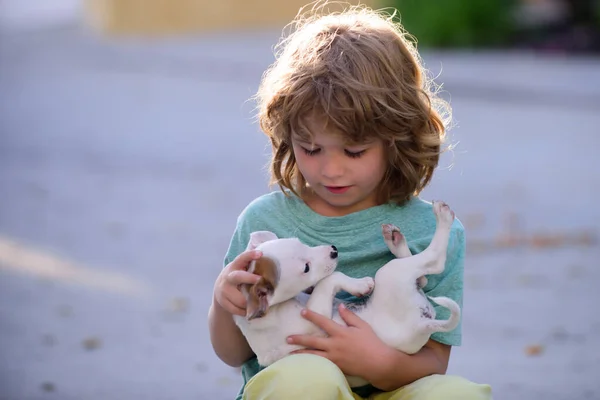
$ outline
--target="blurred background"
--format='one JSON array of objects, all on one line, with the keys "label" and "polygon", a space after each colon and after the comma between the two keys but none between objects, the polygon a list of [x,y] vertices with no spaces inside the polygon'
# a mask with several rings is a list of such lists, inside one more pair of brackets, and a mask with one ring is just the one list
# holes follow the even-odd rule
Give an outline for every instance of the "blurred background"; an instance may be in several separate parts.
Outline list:
[{"label": "blurred background", "polygon": [[[215,282],[238,214],[249,201],[267,191],[268,143],[255,124],[252,98],[264,69],[273,61],[273,48],[284,26],[305,1],[107,0],[0,0],[0,399],[233,399],[241,384],[240,372],[224,365],[212,353],[205,321]],[[600,320],[595,306],[598,302],[600,211],[600,171],[597,151],[600,146],[600,5],[598,1],[533,0],[368,1],[367,6],[396,8],[407,29],[417,37],[424,61],[454,109],[455,124],[449,136],[456,149],[445,154],[435,179],[422,197],[449,201],[467,228],[468,252],[465,269],[464,345],[454,350],[449,372],[492,384],[496,399],[600,399]]]}]

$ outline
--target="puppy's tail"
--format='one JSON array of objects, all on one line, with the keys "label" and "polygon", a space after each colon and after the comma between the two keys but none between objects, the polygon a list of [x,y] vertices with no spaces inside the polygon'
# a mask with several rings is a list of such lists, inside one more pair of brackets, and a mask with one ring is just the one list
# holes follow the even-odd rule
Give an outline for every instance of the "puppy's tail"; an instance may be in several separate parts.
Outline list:
[{"label": "puppy's tail", "polygon": [[451,331],[457,327],[460,321],[461,315],[461,311],[459,305],[453,300],[447,297],[430,297],[430,299],[437,304],[446,308],[450,310],[450,317],[446,320],[427,320],[424,325],[426,330],[432,333],[435,332],[447,332]]}]

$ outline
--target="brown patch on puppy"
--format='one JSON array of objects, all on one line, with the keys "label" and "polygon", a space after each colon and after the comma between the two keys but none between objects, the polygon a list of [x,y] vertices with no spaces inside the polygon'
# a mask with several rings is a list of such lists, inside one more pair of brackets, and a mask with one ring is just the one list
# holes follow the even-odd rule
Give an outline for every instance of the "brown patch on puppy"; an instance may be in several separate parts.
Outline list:
[{"label": "brown patch on puppy", "polygon": [[267,312],[269,306],[267,296],[273,293],[276,286],[279,280],[279,269],[275,261],[267,257],[262,257],[255,261],[254,267],[250,272],[262,277],[258,282],[253,285],[246,285],[247,301],[247,312],[246,316],[247,320],[263,317]]}]

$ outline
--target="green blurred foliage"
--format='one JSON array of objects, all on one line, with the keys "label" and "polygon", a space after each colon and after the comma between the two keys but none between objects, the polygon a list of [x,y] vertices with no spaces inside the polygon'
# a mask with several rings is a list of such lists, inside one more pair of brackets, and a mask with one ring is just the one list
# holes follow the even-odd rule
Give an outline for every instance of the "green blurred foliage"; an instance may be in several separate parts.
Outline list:
[{"label": "green blurred foliage", "polygon": [[409,33],[416,37],[420,47],[450,48],[463,47],[473,48],[480,47],[497,47],[507,45],[510,41],[513,30],[513,24],[511,16],[515,0],[385,0],[383,5],[397,10],[397,18]]}]

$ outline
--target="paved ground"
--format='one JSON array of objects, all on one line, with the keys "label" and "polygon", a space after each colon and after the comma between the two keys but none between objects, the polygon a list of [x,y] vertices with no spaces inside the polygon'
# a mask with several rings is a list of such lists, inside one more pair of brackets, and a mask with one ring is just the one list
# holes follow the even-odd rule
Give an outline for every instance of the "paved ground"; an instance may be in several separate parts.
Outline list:
[{"label": "paved ground", "polygon": [[[252,105],[246,102],[255,91],[262,69],[269,64],[276,33],[243,32],[158,42],[129,41],[114,43],[98,40],[74,28],[0,36],[0,399],[230,399],[239,388],[239,374],[218,361],[212,354],[206,328],[206,314],[212,290],[237,215],[246,203],[266,190],[266,141],[252,121]],[[448,200],[468,227],[469,251],[466,268],[464,346],[453,351],[450,372],[493,385],[497,399],[600,399],[599,317],[593,305],[600,301],[597,289],[600,223],[599,190],[600,60],[539,57],[516,54],[425,53],[426,62],[451,94],[457,123],[452,138],[459,146],[446,156],[435,181],[424,196]]]}]

